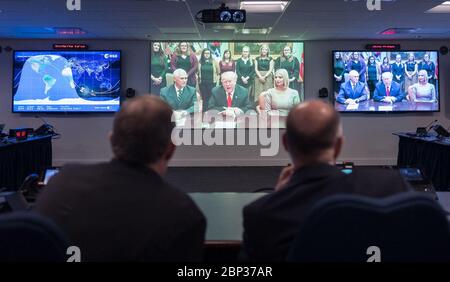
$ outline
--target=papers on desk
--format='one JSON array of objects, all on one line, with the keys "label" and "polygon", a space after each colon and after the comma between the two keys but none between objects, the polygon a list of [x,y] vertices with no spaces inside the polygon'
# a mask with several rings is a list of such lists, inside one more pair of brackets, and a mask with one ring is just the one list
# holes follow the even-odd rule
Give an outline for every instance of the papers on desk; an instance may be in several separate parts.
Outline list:
[{"label": "papers on desk", "polygon": [[378,109],[380,111],[393,111],[393,106],[391,105],[387,106],[379,106]]},{"label": "papers on desk", "polygon": [[235,121],[215,121],[214,126],[214,128],[236,128],[237,125]]},{"label": "papers on desk", "polygon": [[178,118],[176,121],[176,127],[184,127],[186,122],[186,117],[182,118]]},{"label": "papers on desk", "polygon": [[354,103],[356,104],[348,104],[346,108],[346,110],[357,110],[359,107],[359,103]]}]

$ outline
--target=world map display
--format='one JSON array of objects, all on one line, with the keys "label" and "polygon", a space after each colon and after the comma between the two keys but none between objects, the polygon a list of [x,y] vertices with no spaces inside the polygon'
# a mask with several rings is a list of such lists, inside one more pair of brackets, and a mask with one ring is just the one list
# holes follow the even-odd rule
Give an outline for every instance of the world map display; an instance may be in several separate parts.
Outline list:
[{"label": "world map display", "polygon": [[[75,110],[97,111],[102,109],[83,106],[99,106],[104,105],[118,106],[120,102],[120,52],[114,51],[106,52],[96,51],[74,52],[37,52],[23,51],[15,53],[13,98],[14,107],[18,106],[26,112],[25,105],[30,111],[34,111],[31,107],[32,105],[63,106],[65,111],[71,111],[66,105],[80,105]],[[105,111],[113,111],[119,107],[105,107]],[[48,110],[59,110],[52,107]]]}]

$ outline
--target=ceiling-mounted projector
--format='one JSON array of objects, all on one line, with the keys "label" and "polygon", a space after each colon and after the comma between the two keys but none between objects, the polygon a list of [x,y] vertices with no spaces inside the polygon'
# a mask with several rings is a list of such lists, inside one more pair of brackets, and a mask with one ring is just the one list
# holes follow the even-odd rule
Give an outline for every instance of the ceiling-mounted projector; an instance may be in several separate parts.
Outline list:
[{"label": "ceiling-mounted projector", "polygon": [[207,9],[199,11],[197,15],[201,14],[199,20],[204,23],[246,23],[246,11],[241,9],[230,9],[223,4],[222,4],[220,8],[216,9]]}]

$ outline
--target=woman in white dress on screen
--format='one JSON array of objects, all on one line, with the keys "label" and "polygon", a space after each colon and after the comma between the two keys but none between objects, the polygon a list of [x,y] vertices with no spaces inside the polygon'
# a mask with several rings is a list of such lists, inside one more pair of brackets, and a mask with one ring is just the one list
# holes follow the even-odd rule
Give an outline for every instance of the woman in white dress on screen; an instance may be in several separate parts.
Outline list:
[{"label": "woman in white dress on screen", "polygon": [[436,90],[434,85],[428,82],[428,74],[426,70],[420,70],[418,73],[418,82],[409,87],[408,90],[407,100],[415,102],[437,102]]},{"label": "woman in white dress on screen", "polygon": [[289,75],[285,69],[279,69],[275,72],[274,79],[274,88],[271,88],[261,93],[259,106],[261,112],[264,111],[271,115],[273,114],[277,114],[281,116],[287,116],[291,108],[300,103],[299,95],[298,91],[289,87]]}]

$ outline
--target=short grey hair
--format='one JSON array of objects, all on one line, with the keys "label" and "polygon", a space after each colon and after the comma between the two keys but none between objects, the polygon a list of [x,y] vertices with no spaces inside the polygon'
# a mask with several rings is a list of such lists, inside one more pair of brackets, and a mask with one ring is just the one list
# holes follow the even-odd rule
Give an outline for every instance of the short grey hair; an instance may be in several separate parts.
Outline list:
[{"label": "short grey hair", "polygon": [[231,71],[227,71],[223,73],[222,73],[221,77],[221,81],[222,81],[226,79],[228,79],[236,82],[237,80],[237,74],[235,72]]},{"label": "short grey hair", "polygon": [[351,70],[349,73],[349,75],[354,75],[359,77],[359,72],[355,70]]},{"label": "short grey hair", "polygon": [[387,77],[390,76],[388,77],[393,78],[393,74],[390,72],[385,72],[383,73],[382,74],[382,79]]},{"label": "short grey hair", "polygon": [[173,73],[174,76],[179,77],[183,75],[186,75],[187,77],[187,73],[184,69],[178,68],[180,69],[176,69]]}]

